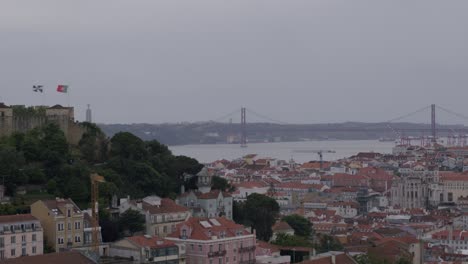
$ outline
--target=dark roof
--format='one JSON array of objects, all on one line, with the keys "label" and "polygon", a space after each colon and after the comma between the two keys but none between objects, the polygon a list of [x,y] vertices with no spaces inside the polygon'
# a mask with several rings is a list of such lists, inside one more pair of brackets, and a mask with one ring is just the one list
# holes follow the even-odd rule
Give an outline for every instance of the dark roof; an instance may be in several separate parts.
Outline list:
[{"label": "dark roof", "polygon": [[6,215],[0,216],[0,223],[9,223],[22,222],[33,221],[37,221],[39,220],[30,214],[19,214],[17,215]]},{"label": "dark roof", "polygon": [[167,198],[163,198],[162,200],[161,198],[161,204],[160,206],[152,205],[148,203],[144,202],[142,203],[144,211],[148,211],[152,214],[177,213],[190,211],[189,210],[189,209],[183,206],[177,204],[172,200]]},{"label": "dark roof", "polygon": [[64,107],[58,104],[55,105],[51,107],[48,108],[50,109],[67,109],[67,107]]},{"label": "dark roof", "polygon": [[2,264],[64,264],[62,263],[71,264],[95,264],[95,262],[78,252],[74,251],[67,252],[55,253],[35,256],[28,256],[5,260],[2,261]]},{"label": "dark roof", "polygon": [[6,105],[2,102],[0,102],[0,108],[12,108]]},{"label": "dark roof", "polygon": [[66,213],[64,212],[62,212],[62,208],[67,204],[72,204],[74,208],[74,211],[77,212],[81,211],[79,207],[72,201],[74,200],[68,199],[57,198],[54,200],[44,200],[42,201],[46,206],[49,210],[57,209],[57,213],[64,214]]}]

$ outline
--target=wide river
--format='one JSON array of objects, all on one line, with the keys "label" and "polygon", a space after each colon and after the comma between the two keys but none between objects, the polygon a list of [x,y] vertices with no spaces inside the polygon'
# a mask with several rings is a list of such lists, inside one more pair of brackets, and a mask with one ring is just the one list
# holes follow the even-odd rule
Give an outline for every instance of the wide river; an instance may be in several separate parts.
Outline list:
[{"label": "wide river", "polygon": [[323,153],[323,160],[335,160],[351,156],[361,152],[370,152],[391,153],[392,149],[396,144],[393,142],[380,142],[376,140],[328,140],[326,141],[283,142],[277,143],[250,143],[247,148],[242,148],[236,144],[209,144],[191,145],[171,146],[169,147],[175,155],[183,155],[192,157],[203,163],[208,163],[220,159],[232,160],[248,154],[257,154],[263,157],[268,157],[286,160],[292,158],[297,162],[301,163],[313,160],[319,160],[318,154],[312,153],[305,153],[295,152],[299,150],[313,151],[320,150],[332,150],[336,153]]}]

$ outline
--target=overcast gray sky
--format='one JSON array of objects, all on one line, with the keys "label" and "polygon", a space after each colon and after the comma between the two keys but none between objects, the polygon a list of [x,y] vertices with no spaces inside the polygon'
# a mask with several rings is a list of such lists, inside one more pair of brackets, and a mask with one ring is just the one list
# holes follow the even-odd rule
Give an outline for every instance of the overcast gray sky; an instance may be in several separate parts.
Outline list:
[{"label": "overcast gray sky", "polygon": [[[76,107],[76,117],[82,121],[87,102],[92,105],[95,121],[107,123],[151,123],[213,120],[243,106],[278,120],[303,123],[354,121],[384,121],[434,103],[468,115],[467,99],[468,65],[468,1],[394,0],[383,1],[335,0],[263,0],[179,0],[98,0],[1,0],[0,8],[0,98],[8,104],[40,104],[43,98],[31,91],[32,84],[43,84],[47,88],[45,99],[48,104],[67,104],[67,96],[54,92],[57,84],[70,84],[70,103]],[[420,117],[429,119],[429,114]]]}]

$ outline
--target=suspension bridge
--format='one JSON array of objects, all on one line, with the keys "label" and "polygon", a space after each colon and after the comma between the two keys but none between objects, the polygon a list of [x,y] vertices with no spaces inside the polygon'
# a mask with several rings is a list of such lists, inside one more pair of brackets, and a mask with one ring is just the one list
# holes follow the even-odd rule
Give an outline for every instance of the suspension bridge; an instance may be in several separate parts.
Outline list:
[{"label": "suspension bridge", "polygon": [[[458,124],[451,125],[447,124],[441,125],[442,119],[437,117],[442,113],[465,123],[468,121],[468,116],[438,105],[432,104],[416,110],[382,122],[368,123],[357,123],[353,126],[344,127],[329,125],[314,125],[294,124],[270,117],[270,116],[259,113],[249,108],[242,107],[212,120],[212,122],[233,124],[233,133],[238,136],[241,147],[246,147],[249,140],[249,127],[260,123],[264,123],[288,126],[288,129],[300,133],[304,132],[325,133],[348,132],[374,134],[385,134],[389,135],[396,140],[398,144],[407,145],[412,145],[416,140],[422,146],[429,146],[436,143],[441,143],[443,138],[445,140],[444,144],[448,146],[468,146],[468,127]],[[404,121],[417,115],[422,115],[427,116],[428,123],[414,122],[410,122]],[[241,121],[237,124],[234,120],[238,120],[239,116]],[[251,121],[247,122],[248,118]]]}]

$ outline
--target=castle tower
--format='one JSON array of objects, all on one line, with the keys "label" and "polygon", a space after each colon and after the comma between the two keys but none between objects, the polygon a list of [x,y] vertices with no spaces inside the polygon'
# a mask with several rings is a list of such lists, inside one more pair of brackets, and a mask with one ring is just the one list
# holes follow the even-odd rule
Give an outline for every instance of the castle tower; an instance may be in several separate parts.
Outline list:
[{"label": "castle tower", "polygon": [[13,109],[10,107],[1,102],[0,103],[0,137],[5,136],[7,136],[13,133]]},{"label": "castle tower", "polygon": [[211,191],[211,187],[212,177],[208,171],[208,170],[205,166],[197,175],[198,177],[197,186],[200,192],[205,193],[207,193]]},{"label": "castle tower", "polygon": [[92,113],[90,108],[90,104],[87,104],[86,117],[86,122],[87,122],[91,123],[92,121]]}]

